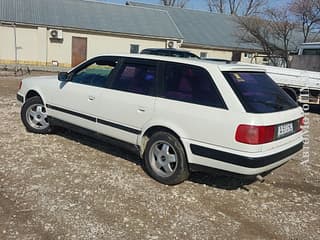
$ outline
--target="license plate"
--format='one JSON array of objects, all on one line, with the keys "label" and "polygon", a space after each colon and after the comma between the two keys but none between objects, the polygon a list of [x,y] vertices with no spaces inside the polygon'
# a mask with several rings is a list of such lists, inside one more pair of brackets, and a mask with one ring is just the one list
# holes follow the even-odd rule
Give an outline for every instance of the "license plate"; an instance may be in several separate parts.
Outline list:
[{"label": "license plate", "polygon": [[286,123],[284,124],[278,125],[277,130],[277,137],[279,138],[292,134],[294,131],[293,123],[291,121],[290,123]]}]

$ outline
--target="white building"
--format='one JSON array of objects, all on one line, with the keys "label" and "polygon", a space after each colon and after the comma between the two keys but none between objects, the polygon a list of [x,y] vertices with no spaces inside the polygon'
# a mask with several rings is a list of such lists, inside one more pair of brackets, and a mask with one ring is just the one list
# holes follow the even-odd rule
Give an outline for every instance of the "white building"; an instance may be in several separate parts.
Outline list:
[{"label": "white building", "polygon": [[204,57],[208,57],[249,61],[246,56],[250,56],[261,49],[248,44],[240,43],[234,33],[237,28],[231,16],[177,8],[171,8],[160,6],[130,2],[126,5],[119,5],[82,0],[0,0],[0,64],[15,64],[33,66],[52,66],[71,67],[84,60],[99,54],[108,53],[137,53],[146,48],[165,48],[171,46],[184,48]]}]

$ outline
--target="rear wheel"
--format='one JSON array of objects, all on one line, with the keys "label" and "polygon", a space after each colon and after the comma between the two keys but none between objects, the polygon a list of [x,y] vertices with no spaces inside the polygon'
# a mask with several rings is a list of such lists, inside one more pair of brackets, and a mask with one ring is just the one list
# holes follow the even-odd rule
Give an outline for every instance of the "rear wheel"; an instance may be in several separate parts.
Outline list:
[{"label": "rear wheel", "polygon": [[26,100],[26,101],[23,105],[21,111],[21,118],[23,123],[28,131],[35,133],[45,134],[51,132],[51,127],[48,121],[46,109],[40,97],[39,96],[35,96]]},{"label": "rear wheel", "polygon": [[147,144],[144,154],[144,161],[146,170],[149,174],[153,178],[162,183],[170,185],[174,185],[182,182],[189,177],[189,170],[188,166],[185,152],[182,145],[178,139],[173,135],[169,133],[165,132],[158,132],[153,134]]}]

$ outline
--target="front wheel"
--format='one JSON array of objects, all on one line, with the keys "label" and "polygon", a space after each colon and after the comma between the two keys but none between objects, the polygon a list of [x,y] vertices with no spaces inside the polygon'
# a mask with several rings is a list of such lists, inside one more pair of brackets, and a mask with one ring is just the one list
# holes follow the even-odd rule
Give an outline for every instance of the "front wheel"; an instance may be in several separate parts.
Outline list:
[{"label": "front wheel", "polygon": [[144,162],[145,168],[149,175],[158,181],[165,184],[169,185],[173,185],[181,183],[189,177],[189,170],[188,166],[185,152],[182,145],[178,139],[170,133],[164,132],[157,132],[151,136],[147,144],[144,154]]},{"label": "front wheel", "polygon": [[26,100],[26,101],[23,105],[21,111],[21,117],[22,121],[26,128],[29,132],[44,134],[50,133],[51,131],[51,127],[48,121],[46,109],[40,97],[39,96],[35,96]]}]

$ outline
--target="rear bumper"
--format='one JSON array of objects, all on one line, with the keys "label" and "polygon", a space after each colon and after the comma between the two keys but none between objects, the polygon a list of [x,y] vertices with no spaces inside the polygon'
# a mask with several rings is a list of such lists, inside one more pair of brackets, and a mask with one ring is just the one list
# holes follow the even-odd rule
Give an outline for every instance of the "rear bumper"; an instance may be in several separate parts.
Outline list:
[{"label": "rear bumper", "polygon": [[192,162],[206,167],[212,168],[216,168],[222,170],[244,175],[254,175],[262,173],[273,169],[283,164],[289,160],[293,155],[300,151],[303,147],[303,143],[301,141],[295,145],[291,147],[280,152],[265,156],[259,157],[248,157],[227,152],[211,149],[206,147],[200,146],[194,144],[190,144],[190,148],[192,155],[194,155],[197,160],[198,161]]},{"label": "rear bumper", "polygon": [[227,163],[233,164],[249,168],[258,168],[266,166],[272,164],[290,156],[302,149],[303,144],[302,142],[288,149],[272,155],[254,158],[252,157],[247,157],[230,153],[207,148],[205,147],[199,146],[192,144],[190,146],[192,153],[199,156],[213,159],[223,161]]}]

